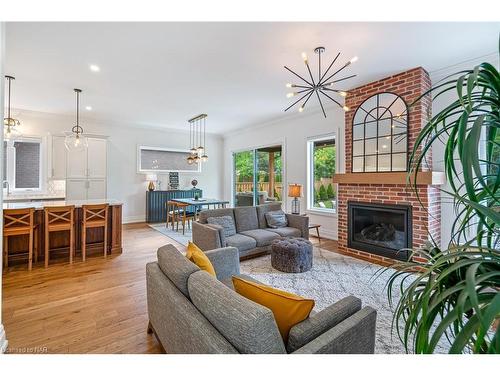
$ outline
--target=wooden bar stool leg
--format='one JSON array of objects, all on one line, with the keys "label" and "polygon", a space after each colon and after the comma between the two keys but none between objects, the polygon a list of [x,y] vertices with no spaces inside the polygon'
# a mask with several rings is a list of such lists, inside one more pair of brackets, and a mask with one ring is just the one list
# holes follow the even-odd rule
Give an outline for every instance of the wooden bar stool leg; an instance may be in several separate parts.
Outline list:
[{"label": "wooden bar stool leg", "polygon": [[45,239],[44,237],[45,243],[45,268],[47,268],[49,264],[49,233],[47,221],[48,222],[46,219],[45,230]]},{"label": "wooden bar stool leg", "polygon": [[35,264],[39,263],[38,262],[38,252],[39,248],[38,239],[38,229],[34,230],[34,254]]},{"label": "wooden bar stool leg", "polygon": [[74,250],[74,234],[73,227],[71,227],[70,231],[69,229],[70,235],[70,255],[69,253],[70,259],[70,264],[74,263],[73,262]]},{"label": "wooden bar stool leg", "polygon": [[[107,258],[107,225],[105,225],[104,228],[104,258]],[[107,214],[105,216],[107,219]],[[107,220],[106,221],[107,223]]]},{"label": "wooden bar stool leg", "polygon": [[85,262],[86,260],[86,229],[85,224],[82,228],[82,235],[81,233],[82,239],[82,261]]},{"label": "wooden bar stool leg", "polygon": [[3,250],[4,248],[4,267],[7,268],[8,268],[8,236],[5,236],[4,239]]},{"label": "wooden bar stool leg", "polygon": [[28,258],[28,270],[31,271],[32,269],[33,251],[33,229],[31,229],[29,235],[29,239]]}]

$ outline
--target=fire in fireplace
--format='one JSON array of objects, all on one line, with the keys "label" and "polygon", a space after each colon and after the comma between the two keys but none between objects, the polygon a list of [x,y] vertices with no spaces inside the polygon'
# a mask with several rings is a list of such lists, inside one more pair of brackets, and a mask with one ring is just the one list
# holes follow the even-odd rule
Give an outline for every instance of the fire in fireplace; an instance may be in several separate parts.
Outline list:
[{"label": "fire in fireplace", "polygon": [[362,202],[354,202],[350,201],[348,204],[348,247],[383,256],[401,260],[407,260],[409,256],[408,249],[412,247],[412,210],[410,205],[379,204]]}]

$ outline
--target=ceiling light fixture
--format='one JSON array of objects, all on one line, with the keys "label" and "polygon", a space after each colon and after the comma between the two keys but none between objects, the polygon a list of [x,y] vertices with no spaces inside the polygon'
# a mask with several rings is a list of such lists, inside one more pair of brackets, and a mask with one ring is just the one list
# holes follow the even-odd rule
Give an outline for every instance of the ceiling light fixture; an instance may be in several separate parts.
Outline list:
[{"label": "ceiling light fixture", "polygon": [[206,153],[206,118],[209,117],[205,114],[201,114],[188,120],[190,127],[190,154],[187,159],[188,164],[198,164],[201,160],[201,162],[205,162],[209,159]]},{"label": "ceiling light fixture", "polygon": [[11,81],[16,79],[12,76],[5,76],[7,81],[8,89],[8,93],[7,117],[4,118],[4,140],[7,141],[13,140],[19,138],[21,134],[18,129],[20,125],[20,121],[12,117],[11,112]]},{"label": "ceiling light fixture", "polygon": [[333,73],[328,75],[330,70],[340,55],[340,51],[336,56],[323,74],[322,72],[321,61],[321,54],[325,51],[325,47],[318,47],[313,50],[318,56],[318,78],[315,82],[308,60],[307,55],[304,51],[301,56],[307,68],[310,79],[304,78],[286,66],[283,67],[301,80],[301,84],[294,84],[290,83],[286,84],[286,88],[297,88],[297,92],[288,93],[286,98],[290,98],[300,94],[300,98],[293,103],[283,111],[286,111],[298,103],[304,100],[297,111],[303,112],[307,103],[313,94],[316,94],[318,100],[325,118],[327,117],[321,98],[320,94],[334,102],[345,111],[349,111],[350,108],[342,104],[331,96],[328,92],[332,92],[336,93],[342,97],[347,97],[346,91],[330,88],[336,86],[336,83],[355,77],[357,75],[351,75],[333,80],[334,77],[350,65],[358,60],[357,55],[347,62]]},{"label": "ceiling light fixture", "polygon": [[93,64],[92,63],[89,67],[92,72],[98,72],[100,71],[100,67],[97,65]]},{"label": "ceiling light fixture", "polygon": [[75,88],[74,91],[76,94],[76,125],[73,126],[71,130],[71,134],[68,134],[65,138],[65,144],[66,148],[70,151],[83,151],[88,145],[87,138],[83,134],[83,129],[79,123],[79,97],[82,91],[81,89]]},{"label": "ceiling light fixture", "polygon": [[91,106],[87,106],[84,108],[88,111],[91,111],[92,109],[92,107]]}]

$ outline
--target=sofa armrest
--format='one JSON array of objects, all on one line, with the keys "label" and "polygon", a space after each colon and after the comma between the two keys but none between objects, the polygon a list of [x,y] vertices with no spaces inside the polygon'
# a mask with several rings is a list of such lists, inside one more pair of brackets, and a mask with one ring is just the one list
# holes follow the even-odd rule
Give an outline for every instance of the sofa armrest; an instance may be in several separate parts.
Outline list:
[{"label": "sofa armrest", "polygon": [[240,271],[239,252],[237,248],[233,247],[225,247],[206,251],[205,253],[214,267],[216,273],[217,279],[222,280],[229,278],[234,275],[239,275]]},{"label": "sofa armrest", "polygon": [[365,307],[354,314],[299,349],[293,352],[293,354],[314,354],[318,353],[325,354],[373,354],[375,347],[376,311],[370,307]]},{"label": "sofa armrest", "polygon": [[226,245],[226,240],[225,236],[224,229],[221,225],[213,224],[204,224],[207,226],[213,228],[217,230],[219,234],[220,243],[220,247],[225,247]]},{"label": "sofa armrest", "polygon": [[288,222],[288,226],[291,227],[299,229],[301,232],[301,237],[308,239],[309,237],[309,218],[308,216],[304,216],[292,214],[286,214],[286,215]]},{"label": "sofa armrest", "polygon": [[208,225],[198,223],[193,221],[192,231],[193,241],[198,247],[204,251],[220,248],[223,246],[221,242],[219,231],[218,229]]},{"label": "sofa armrest", "polygon": [[361,300],[352,296],[344,298],[292,327],[290,331],[287,346],[287,351],[290,353],[300,348],[324,333],[361,309]]}]

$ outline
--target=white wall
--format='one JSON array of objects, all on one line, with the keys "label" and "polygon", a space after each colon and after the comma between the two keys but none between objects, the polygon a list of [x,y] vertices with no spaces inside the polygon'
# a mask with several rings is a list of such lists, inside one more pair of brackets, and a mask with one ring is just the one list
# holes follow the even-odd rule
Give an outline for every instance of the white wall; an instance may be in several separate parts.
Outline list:
[{"label": "white wall", "polygon": [[[165,129],[146,129],[129,125],[121,126],[114,124],[100,124],[82,119],[81,123],[86,134],[108,135],[107,192],[107,198],[120,200],[124,203],[123,210],[123,222],[144,221],[145,215],[145,193],[147,189],[145,175],[137,173],[137,145],[178,148],[188,148],[189,142],[189,132]],[[194,177],[199,181],[198,187],[202,189],[204,196],[217,198],[222,196],[221,172],[222,160],[222,137],[207,134],[207,152],[210,158],[202,167],[202,173],[180,173],[180,188],[191,188],[190,182]],[[22,135],[46,136],[50,133],[57,134],[70,130],[74,123],[74,117],[19,110],[14,110],[22,124]],[[167,189],[168,175],[161,176],[162,189]]]},{"label": "white wall", "polygon": [[[327,118],[317,111],[304,112],[300,114],[288,115],[279,120],[269,123],[261,124],[229,133],[224,136],[223,158],[224,164],[224,198],[233,201],[232,192],[232,152],[269,145],[284,144],[283,159],[284,174],[283,179],[284,185],[291,183],[298,183],[307,188],[307,140],[312,137],[316,137],[334,132],[337,136],[337,145],[338,151],[337,170],[340,174],[345,170],[344,153],[344,111],[337,107],[328,107],[327,112]],[[321,235],[328,238],[337,239],[337,214],[325,214],[309,213],[311,223],[321,224]],[[301,201],[301,213],[306,209],[306,191]],[[286,210],[290,212],[291,198],[287,198],[286,205]]]}]

